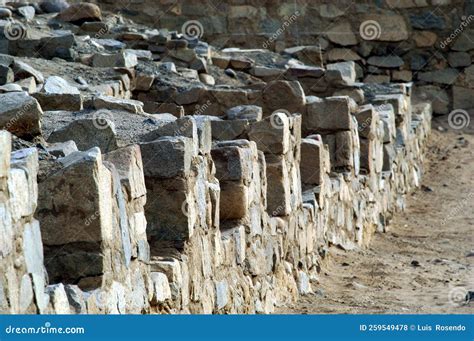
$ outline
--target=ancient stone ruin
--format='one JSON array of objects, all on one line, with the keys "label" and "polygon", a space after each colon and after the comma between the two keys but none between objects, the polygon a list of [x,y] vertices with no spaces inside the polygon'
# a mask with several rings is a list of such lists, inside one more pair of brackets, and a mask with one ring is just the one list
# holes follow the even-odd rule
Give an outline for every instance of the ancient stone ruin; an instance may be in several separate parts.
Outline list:
[{"label": "ancient stone ruin", "polygon": [[288,55],[261,49],[217,49],[196,38],[177,32],[139,25],[87,2],[68,6],[62,1],[38,5],[10,4],[0,10],[0,33],[0,165],[0,313],[81,314],[146,313],[267,313],[317,289],[319,270],[331,244],[348,249],[367,246],[375,232],[385,232],[393,213],[404,209],[406,195],[419,186],[423,168],[423,153],[431,125],[432,103],[413,100],[412,83],[357,83],[354,60],[314,66]]}]

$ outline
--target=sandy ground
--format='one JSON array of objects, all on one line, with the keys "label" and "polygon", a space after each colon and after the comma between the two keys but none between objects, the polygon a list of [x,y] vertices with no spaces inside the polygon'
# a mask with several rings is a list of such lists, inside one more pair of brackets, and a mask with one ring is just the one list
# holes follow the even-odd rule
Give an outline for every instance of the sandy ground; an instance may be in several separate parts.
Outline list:
[{"label": "sandy ground", "polygon": [[369,249],[348,252],[332,247],[328,260],[321,271],[320,284],[314,288],[316,293],[301,298],[295,305],[279,309],[277,313],[300,314],[337,313],[474,313],[474,296],[469,304],[465,299],[469,292],[474,290],[474,137],[472,133],[474,123],[471,119],[470,132],[462,132],[450,129],[440,132],[438,126],[448,127],[446,118],[434,121],[421,189],[409,197],[407,210],[395,216],[387,233],[378,234],[374,237]]}]

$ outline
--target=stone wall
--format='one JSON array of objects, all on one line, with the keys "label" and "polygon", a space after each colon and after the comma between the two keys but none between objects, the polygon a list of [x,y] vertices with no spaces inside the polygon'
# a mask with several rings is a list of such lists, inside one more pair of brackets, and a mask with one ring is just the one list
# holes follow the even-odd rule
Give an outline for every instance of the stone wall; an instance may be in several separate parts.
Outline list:
[{"label": "stone wall", "polygon": [[[36,14],[37,27],[25,26],[25,35],[16,39],[0,37],[2,73],[8,76],[1,83],[0,102],[0,313],[268,313],[318,288],[319,271],[332,244],[347,249],[367,246],[376,231],[385,232],[394,213],[405,208],[406,195],[419,186],[423,167],[423,156],[431,125],[432,105],[428,102],[416,103],[411,83],[374,84],[357,82],[356,64],[352,61],[330,63],[322,67],[311,66],[279,54],[258,50],[231,50],[216,52],[205,42],[131,23],[115,16],[102,17],[99,7],[80,5],[59,14]],[[32,47],[56,46],[45,53]],[[0,27],[10,27],[11,21],[0,21]]]},{"label": "stone wall", "polygon": [[[286,52],[306,63],[319,65],[343,61],[354,61],[356,65],[357,79],[366,82],[403,82],[416,81],[417,86],[415,90],[420,97],[433,102],[434,114],[446,114],[456,109],[474,110],[474,69],[473,65],[474,4],[472,0],[433,0],[329,1],[222,1],[204,0],[182,1],[129,1],[121,3],[115,1],[101,0],[100,4],[112,11],[120,11],[139,21],[185,33],[187,27],[190,34],[201,35],[214,46],[218,48],[237,46],[251,48],[265,48]],[[288,49],[295,46],[309,46],[305,49]]]},{"label": "stone wall", "polygon": [[[238,140],[218,140],[211,144],[215,122],[239,125],[239,121],[216,121],[185,117],[166,125],[155,133],[153,141],[115,150],[103,155],[97,147],[85,152],[74,152],[41,168],[50,172],[39,177],[38,221],[33,218],[38,190],[35,178],[37,167],[37,151],[28,149],[10,153],[9,133],[2,132],[2,263],[3,312],[75,313],[125,313],[156,312],[223,313],[271,313],[275,306],[291,302],[317,288],[319,264],[324,259],[329,243],[348,248],[367,245],[375,230],[384,231],[393,212],[404,208],[406,194],[418,186],[421,173],[424,146],[429,132],[431,112],[428,104],[411,106],[409,88],[402,88],[389,95],[376,95],[373,102],[361,108],[343,108],[338,115],[348,115],[348,126],[327,135],[310,135],[302,140],[302,117],[277,113],[249,124]],[[306,103],[309,118],[319,113],[317,108],[345,97],[330,97],[319,101]],[[43,250],[50,284],[46,286],[46,273],[43,264]],[[337,145],[335,153],[330,150],[333,139]],[[342,171],[333,164],[344,166]],[[394,128],[390,122],[398,122]]]}]

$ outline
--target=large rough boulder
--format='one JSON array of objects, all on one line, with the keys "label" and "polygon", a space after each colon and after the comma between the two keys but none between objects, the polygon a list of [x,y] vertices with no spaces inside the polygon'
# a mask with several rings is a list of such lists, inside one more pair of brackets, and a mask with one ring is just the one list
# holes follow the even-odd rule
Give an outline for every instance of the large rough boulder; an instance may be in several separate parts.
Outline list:
[{"label": "large rough boulder", "polygon": [[44,86],[44,90],[46,93],[55,94],[78,94],[80,93],[78,89],[74,86],[70,85],[66,80],[58,76],[52,76],[47,78],[45,83]]},{"label": "large rough boulder", "polygon": [[326,80],[327,80],[332,84],[346,85],[350,85],[354,83],[356,79],[356,71],[355,66],[356,64],[352,61],[348,61],[346,62],[342,62],[330,64],[327,64]]},{"label": "large rough boulder", "polygon": [[304,111],[304,107],[306,103],[305,95],[303,89],[298,81],[284,81],[279,80],[268,83],[267,87],[263,90],[264,114],[265,117],[269,116],[274,112],[278,110],[284,110],[293,113],[301,113]]},{"label": "large rough boulder", "polygon": [[107,119],[103,119],[98,116],[96,119],[84,119],[73,121],[68,125],[60,129],[53,131],[49,137],[47,142],[65,142],[71,140],[75,142],[79,150],[87,150],[94,147],[99,147],[103,153],[107,153],[116,149],[117,149],[117,143],[114,123]]},{"label": "large rough boulder", "polygon": [[71,85],[64,79],[58,76],[52,76],[47,78],[41,92],[34,94],[34,96],[40,103],[43,109],[47,111],[56,110],[67,110],[74,111],[82,110],[83,105],[82,102],[82,97],[79,90],[75,86]]},{"label": "large rough boulder", "polygon": [[191,164],[193,152],[192,140],[189,138],[179,136],[177,137],[163,137],[151,142],[141,144],[141,149],[144,161],[146,166],[144,170],[145,172],[145,176],[166,179],[177,177],[184,177],[188,176],[191,170]]},{"label": "large rough boulder", "polygon": [[249,130],[248,135],[249,139],[256,142],[258,149],[266,153],[284,154],[288,151],[290,143],[290,135],[289,120],[285,113],[274,113],[269,117],[261,121],[253,123]]},{"label": "large rough boulder", "polygon": [[301,143],[301,162],[300,164],[301,180],[304,185],[315,186],[322,185],[324,173],[328,170],[328,162],[325,158],[327,154],[323,142],[312,138],[304,138]]},{"label": "large rough boulder", "polygon": [[35,77],[34,78],[37,83],[42,83],[44,82],[44,78],[41,72],[38,71],[26,63],[23,62],[18,60],[15,60],[12,66],[15,76],[16,79],[23,79],[31,77]]}]

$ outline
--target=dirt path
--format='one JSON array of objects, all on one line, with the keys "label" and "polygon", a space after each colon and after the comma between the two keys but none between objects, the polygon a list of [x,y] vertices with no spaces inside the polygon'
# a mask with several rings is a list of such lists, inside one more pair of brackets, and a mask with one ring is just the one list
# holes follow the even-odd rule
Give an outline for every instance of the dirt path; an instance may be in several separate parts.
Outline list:
[{"label": "dirt path", "polygon": [[446,121],[433,123],[433,133],[431,137],[422,189],[409,197],[407,211],[396,215],[387,233],[377,234],[368,250],[348,251],[332,248],[329,259],[321,272],[320,283],[315,294],[301,298],[294,306],[281,308],[278,313],[314,314],[321,313],[474,313],[474,302],[459,304],[468,291],[474,290],[474,136],[450,130],[441,133],[436,128],[441,125],[447,127]]}]

